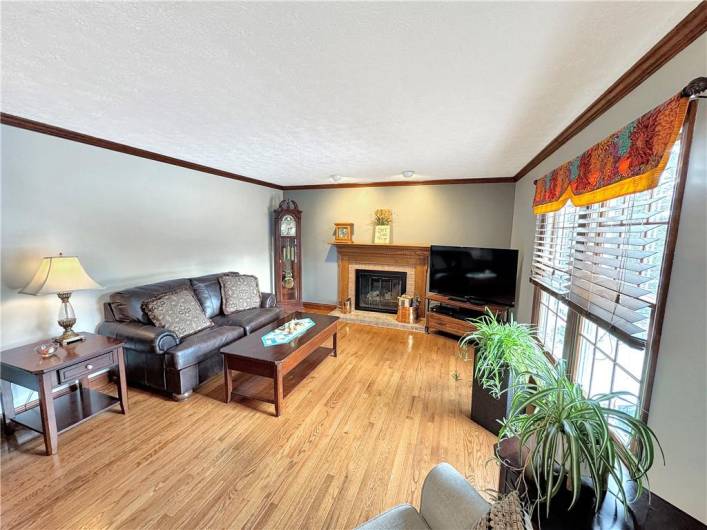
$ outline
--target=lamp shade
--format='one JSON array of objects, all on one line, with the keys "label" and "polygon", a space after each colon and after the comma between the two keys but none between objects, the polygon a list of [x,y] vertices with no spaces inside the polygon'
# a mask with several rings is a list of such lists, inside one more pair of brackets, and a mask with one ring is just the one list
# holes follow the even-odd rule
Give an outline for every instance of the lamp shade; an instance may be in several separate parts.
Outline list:
[{"label": "lamp shade", "polygon": [[44,257],[32,280],[19,292],[32,295],[53,294],[64,292],[71,292],[80,290],[101,289],[102,287],[89,276],[82,266],[78,258],[74,256],[61,256]]}]

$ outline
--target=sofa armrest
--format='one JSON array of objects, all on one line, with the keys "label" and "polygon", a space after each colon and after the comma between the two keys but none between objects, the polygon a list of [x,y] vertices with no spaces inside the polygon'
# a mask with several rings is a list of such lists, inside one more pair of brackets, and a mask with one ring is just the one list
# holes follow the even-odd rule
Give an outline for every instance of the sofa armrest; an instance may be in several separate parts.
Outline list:
[{"label": "sofa armrest", "polygon": [[277,303],[275,295],[271,293],[266,293],[264,291],[261,295],[261,308],[270,308],[275,307]]},{"label": "sofa armrest", "polygon": [[432,530],[468,529],[473,527],[480,518],[490,510],[490,506],[454,467],[446,463],[441,463],[434,467],[426,477],[422,489],[420,513]]},{"label": "sofa armrest", "polygon": [[164,328],[160,328],[136,322],[102,322],[97,329],[98,333],[105,336],[121,339],[126,341],[125,347],[139,351],[153,351],[156,353],[163,353],[167,350],[179,344],[179,339],[174,332]]}]

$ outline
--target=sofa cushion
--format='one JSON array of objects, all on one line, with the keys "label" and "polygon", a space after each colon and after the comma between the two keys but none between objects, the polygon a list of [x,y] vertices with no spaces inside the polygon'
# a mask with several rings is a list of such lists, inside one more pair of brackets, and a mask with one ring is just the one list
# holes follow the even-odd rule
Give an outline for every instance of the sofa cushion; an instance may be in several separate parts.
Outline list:
[{"label": "sofa cushion", "polygon": [[228,315],[234,312],[248,309],[259,308],[261,304],[261,297],[257,277],[249,275],[240,275],[226,274],[218,278],[221,288],[223,313]]},{"label": "sofa cushion", "polygon": [[247,335],[278,319],[281,315],[280,309],[276,308],[255,308],[236,312],[229,315],[221,315],[214,317],[213,321],[217,326],[226,325],[232,325],[239,326],[245,329]]},{"label": "sofa cushion", "polygon": [[233,271],[228,273],[220,273],[203,276],[191,279],[191,286],[207,317],[210,318],[220,314],[222,305],[221,288],[219,277],[225,274],[234,275],[239,275]]},{"label": "sofa cushion", "polygon": [[189,279],[177,279],[136,287],[113,293],[110,296],[111,309],[117,321],[123,322],[136,321],[146,324],[152,324],[152,322],[142,307],[143,302],[162,294],[181,288],[190,286]]},{"label": "sofa cushion", "polygon": [[170,292],[165,293],[143,302],[143,308],[155,326],[173,331],[180,339],[214,325],[205,315],[190,286]]},{"label": "sofa cushion", "polygon": [[168,368],[180,370],[198,363],[219,352],[222,347],[244,336],[245,332],[243,328],[235,326],[217,326],[201,331],[186,338],[178,345],[172,348],[165,353],[165,363]]},{"label": "sofa cushion", "polygon": [[390,509],[382,513],[358,527],[356,530],[429,530],[429,526],[413,506],[409,504],[401,504]]}]

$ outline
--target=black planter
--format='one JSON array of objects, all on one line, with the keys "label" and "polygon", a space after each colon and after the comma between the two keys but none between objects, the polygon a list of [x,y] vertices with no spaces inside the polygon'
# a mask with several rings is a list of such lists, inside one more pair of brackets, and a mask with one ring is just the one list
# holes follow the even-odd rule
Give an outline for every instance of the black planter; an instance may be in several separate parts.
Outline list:
[{"label": "black planter", "polygon": [[[574,530],[593,530],[595,522],[595,492],[589,480],[583,479],[579,495],[577,500],[570,510],[572,492],[563,487],[551,500],[549,517],[547,513],[545,503],[537,504],[532,519],[540,522],[540,528],[547,530],[570,528]],[[532,487],[529,496],[533,497]]]},{"label": "black planter", "polygon": [[[509,393],[506,391],[509,384],[509,371],[505,370],[503,375],[502,388],[505,392],[502,393],[499,399],[494,398],[485,388],[484,390],[474,376],[472,384],[471,411],[470,416],[472,420],[494,434],[498,435],[501,427],[500,420],[506,417],[510,401]],[[475,363],[472,372],[475,373]]]}]

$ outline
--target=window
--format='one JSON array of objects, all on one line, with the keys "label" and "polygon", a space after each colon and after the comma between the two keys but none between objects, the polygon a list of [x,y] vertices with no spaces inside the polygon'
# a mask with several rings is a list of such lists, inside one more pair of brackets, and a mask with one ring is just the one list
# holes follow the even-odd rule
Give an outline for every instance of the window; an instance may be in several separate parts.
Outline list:
[{"label": "window", "polygon": [[679,140],[672,148],[670,159],[656,188],[584,207],[576,207],[569,203],[558,211],[537,216],[535,245],[531,269],[531,281],[536,287],[533,322],[537,327],[538,337],[547,353],[555,360],[566,359],[571,375],[589,396],[612,392],[627,392],[626,396],[614,399],[610,405],[630,414],[647,418],[652,369],[649,349],[664,270],[666,266],[666,250],[675,244],[670,240],[672,216],[682,161]]},{"label": "window", "polygon": [[632,415],[638,415],[645,360],[645,350],[632,348],[608,332],[586,319],[580,317],[575,374],[575,379],[583,388],[588,395],[613,392],[628,392],[625,396],[611,400],[610,405]]},{"label": "window", "polygon": [[545,292],[541,290],[539,300],[537,329],[538,337],[543,345],[547,353],[551,355],[554,360],[562,359],[563,355],[565,337],[568,311],[567,305]]},{"label": "window", "polygon": [[564,358],[567,362],[573,379],[580,385],[588,396],[617,392],[626,392],[626,395],[615,398],[610,402],[611,406],[633,415],[638,415],[646,412],[643,403],[645,392],[645,373],[647,369],[647,357],[645,348],[636,348],[617,337],[609,331],[575,312],[557,297],[536,287],[538,296],[535,316],[533,320],[537,328],[537,335],[545,350],[555,362]]}]

